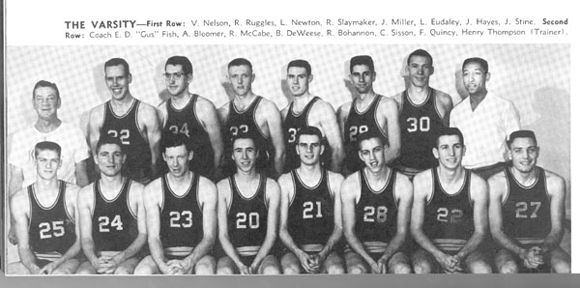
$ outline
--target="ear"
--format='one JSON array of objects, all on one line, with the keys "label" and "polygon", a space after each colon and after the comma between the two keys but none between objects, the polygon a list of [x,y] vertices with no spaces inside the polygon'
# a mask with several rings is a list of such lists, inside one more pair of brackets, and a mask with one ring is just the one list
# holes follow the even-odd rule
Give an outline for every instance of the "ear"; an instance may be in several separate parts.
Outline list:
[{"label": "ear", "polygon": [[433,66],[431,66],[431,67],[430,71],[431,69],[430,75],[433,75],[435,71],[435,67]]},{"label": "ear", "polygon": [[313,75],[311,75],[313,74],[309,75],[308,79],[308,83],[311,83],[313,79]]},{"label": "ear", "polygon": [[98,158],[97,154],[94,154],[93,156],[93,160],[96,166],[98,166],[98,163],[97,158]]},{"label": "ear", "polygon": [[300,155],[299,145],[297,145],[299,144],[295,145],[295,150],[297,155]]},{"label": "ear", "polygon": [[193,159],[194,153],[193,151],[189,151],[188,154],[188,160],[191,161]]},{"label": "ear", "polygon": [[372,72],[371,77],[371,82],[374,82],[376,78],[376,74],[377,76],[376,72]]},{"label": "ear", "polygon": [[486,81],[487,83],[490,79],[491,75],[488,71],[486,74]]},{"label": "ear", "polygon": [[123,154],[122,160],[122,164],[124,164],[127,158],[127,155],[125,154]]},{"label": "ear", "polygon": [[127,81],[129,85],[132,81],[132,75],[130,72],[127,76]]},{"label": "ear", "polygon": [[439,159],[439,155],[438,150],[437,148],[432,148],[432,152],[435,158],[438,159]]},{"label": "ear", "polygon": [[56,108],[60,108],[61,106],[61,100],[60,95],[57,100],[56,107]]},{"label": "ear", "polygon": [[188,80],[186,80],[188,84],[192,82],[193,76],[191,72],[190,74],[188,74],[186,79]]},{"label": "ear", "polygon": [[361,151],[359,149],[358,153],[359,159],[363,161],[364,163],[363,155]]},{"label": "ear", "polygon": [[251,83],[253,83],[255,79],[255,75],[253,72],[251,78]]},{"label": "ear", "polygon": [[62,158],[63,157],[59,158],[59,159],[57,166],[59,170],[62,166],[62,161],[63,163]]},{"label": "ear", "polygon": [[164,161],[167,161],[166,155],[163,151],[161,154],[162,154],[162,157]]},{"label": "ear", "polygon": [[325,145],[321,143],[320,149],[320,153],[318,154],[323,155],[325,149]]}]

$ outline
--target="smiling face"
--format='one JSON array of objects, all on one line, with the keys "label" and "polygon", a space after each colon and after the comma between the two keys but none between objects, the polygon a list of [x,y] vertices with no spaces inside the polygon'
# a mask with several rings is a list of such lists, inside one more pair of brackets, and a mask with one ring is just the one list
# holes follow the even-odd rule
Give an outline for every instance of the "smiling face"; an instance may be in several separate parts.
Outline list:
[{"label": "smiling face", "polygon": [[309,89],[309,84],[312,79],[312,76],[307,74],[306,68],[302,67],[289,67],[287,74],[287,83],[292,94],[292,95],[296,97],[304,95]]},{"label": "smiling face", "polygon": [[486,90],[486,83],[489,79],[489,73],[486,72],[480,63],[476,62],[469,62],[464,66],[462,74],[463,76],[463,81],[465,88],[470,95],[477,94]]},{"label": "smiling face", "polygon": [[316,135],[301,135],[297,141],[296,150],[300,158],[302,164],[307,165],[314,165],[320,161],[320,157],[323,153],[324,147],[321,143],[321,139]]},{"label": "smiling face", "polygon": [[370,67],[367,65],[361,64],[353,66],[350,77],[352,83],[359,94],[364,94],[370,92],[376,75],[375,72],[371,71]]},{"label": "smiling face", "polygon": [[174,147],[169,147],[165,149],[165,152],[163,152],[163,158],[167,164],[169,169],[169,173],[173,176],[177,178],[184,176],[189,170],[189,161],[191,161],[193,157],[193,152],[191,151],[188,152],[184,143],[182,145]]},{"label": "smiling face", "polygon": [[462,158],[465,153],[465,146],[461,142],[461,138],[457,135],[443,135],[438,138],[437,143],[437,147],[433,149],[433,153],[436,159],[438,159],[440,166],[444,167],[450,170],[454,170],[461,165]]},{"label": "smiling face", "polygon": [[517,170],[523,173],[527,173],[531,172],[536,165],[539,154],[539,148],[533,139],[528,137],[523,138],[518,138],[514,139],[510,146],[509,153],[511,159],[513,163],[513,167]]},{"label": "smiling face", "polygon": [[371,172],[376,173],[383,169],[385,165],[384,146],[381,140],[377,137],[367,139],[360,141],[359,155],[360,159],[364,162],[366,166]]},{"label": "smiling face", "polygon": [[102,174],[111,177],[119,175],[121,173],[122,167],[125,161],[126,157],[121,148],[118,144],[105,143],[98,148],[97,154],[95,157],[95,162],[99,168]]},{"label": "smiling face", "polygon": [[249,172],[255,168],[256,160],[258,156],[258,152],[255,146],[254,141],[250,138],[239,138],[234,140],[232,158],[235,162],[238,171]]},{"label": "smiling face", "polygon": [[33,106],[35,111],[40,119],[50,119],[56,117],[57,113],[57,110],[60,106],[60,100],[55,89],[51,87],[39,87],[34,91]]},{"label": "smiling face", "polygon": [[62,163],[61,158],[57,151],[44,149],[45,150],[38,150],[35,157],[35,161],[37,172],[38,177],[45,180],[50,180],[56,178],[58,169],[60,168]]},{"label": "smiling face", "polygon": [[128,95],[129,91],[129,85],[132,80],[131,74],[127,74],[123,65],[117,65],[105,67],[105,79],[108,89],[111,94],[112,98],[116,100],[122,100]]},{"label": "smiling face", "polygon": [[168,64],[165,68],[165,72],[164,76],[166,87],[168,91],[171,96],[178,96],[184,93],[188,93],[188,86],[191,81],[192,75],[185,75],[183,69],[182,65],[176,64],[177,65]]},{"label": "smiling face", "polygon": [[406,68],[412,85],[416,87],[421,87],[421,88],[429,86],[429,79],[432,74],[434,70],[431,62],[429,58],[425,56],[413,55],[409,60],[409,64]]},{"label": "smiling face", "polygon": [[251,85],[255,77],[250,67],[246,65],[242,65],[238,66],[232,66],[228,68],[228,78],[232,86],[235,93],[239,96],[244,96],[248,94],[251,90]]}]

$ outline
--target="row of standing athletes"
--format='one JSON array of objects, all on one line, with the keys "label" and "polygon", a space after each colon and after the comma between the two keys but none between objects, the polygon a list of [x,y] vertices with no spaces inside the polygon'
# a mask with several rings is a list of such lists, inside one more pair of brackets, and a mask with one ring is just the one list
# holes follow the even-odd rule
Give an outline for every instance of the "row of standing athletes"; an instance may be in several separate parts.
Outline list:
[{"label": "row of standing athletes", "polygon": [[[365,156],[377,154],[375,150],[380,150],[384,161],[381,163],[390,163],[412,178],[417,172],[430,168],[437,162],[433,156],[432,148],[437,132],[447,125],[452,104],[449,96],[429,87],[428,80],[433,72],[431,56],[426,51],[418,49],[409,55],[407,68],[410,78],[410,86],[406,91],[395,97],[396,101],[375,94],[371,87],[375,77],[374,66],[370,56],[356,56],[351,59],[351,80],[358,93],[355,100],[340,107],[337,120],[331,105],[308,93],[308,85],[312,78],[310,65],[306,61],[296,60],[289,63],[287,79],[290,90],[295,97],[295,101],[282,111],[283,126],[274,103],[252,93],[251,86],[254,76],[250,62],[239,57],[228,64],[228,76],[235,94],[234,99],[216,112],[212,103],[201,97],[189,93],[188,88],[192,76],[191,65],[186,57],[176,56],[167,59],[164,76],[171,98],[159,107],[165,133],[161,136],[159,125],[155,119],[158,112],[151,106],[141,103],[130,95],[128,86],[131,80],[128,64],[122,59],[116,58],[109,60],[105,65],[105,77],[113,99],[93,109],[90,114],[89,125],[89,142],[94,151],[98,151],[95,159],[101,174],[101,179],[90,185],[89,193],[93,200],[88,202],[93,203],[89,210],[95,220],[102,219],[92,224],[110,232],[113,226],[107,229],[107,225],[124,223],[113,215],[95,217],[94,199],[100,183],[103,179],[103,169],[96,160],[100,155],[97,139],[102,139],[106,134],[117,138],[124,147],[127,159],[122,166],[124,175],[147,184],[156,170],[169,171],[166,175],[148,185],[156,187],[155,191],[175,191],[180,189],[169,188],[168,176],[173,174],[174,167],[177,172],[183,172],[183,168],[178,165],[178,157],[169,159],[166,153],[162,154],[165,161],[157,161],[154,150],[158,150],[159,140],[176,138],[170,134],[186,136],[189,140],[187,148],[193,150],[193,160],[189,162],[191,170],[212,179],[216,179],[217,175],[241,175],[239,166],[248,165],[248,161],[240,161],[241,165],[233,165],[235,157],[228,157],[239,152],[247,156],[247,151],[241,148],[242,152],[235,150],[234,139],[242,137],[251,138],[258,157],[256,164],[258,171],[265,171],[263,179],[267,176],[277,177],[282,172],[293,171],[279,179],[282,191],[282,207],[287,207],[293,198],[283,195],[300,195],[298,187],[287,194],[284,193],[285,188],[296,187],[305,176],[298,176],[297,170],[291,171],[304,163],[297,153],[296,144],[301,128],[312,125],[324,134],[320,139],[325,152],[320,162],[331,170],[340,171],[348,175],[352,172],[361,170],[367,163],[365,172],[356,172],[349,177],[358,179],[358,189],[349,189],[345,191],[358,191],[353,198],[353,205],[363,210],[350,211],[349,204],[345,206],[349,212],[343,212],[345,227],[356,227],[355,231],[345,230],[346,239],[351,248],[345,255],[347,271],[353,273],[366,271],[383,272],[389,271],[403,273],[411,271],[409,261],[400,253],[401,247],[407,236],[405,232],[408,228],[408,221],[400,220],[404,223],[389,220],[397,219],[398,213],[410,213],[410,209],[400,209],[401,199],[369,199],[360,195],[396,195],[402,193],[376,193],[384,190],[393,191],[394,183],[408,183],[412,192],[412,187],[408,178],[397,181],[401,176],[377,161],[375,156],[371,156],[372,161],[363,161]],[[461,170],[460,176],[453,178],[449,185],[459,195],[469,195],[455,198],[451,203],[460,199],[458,208],[439,206],[434,217],[437,221],[426,226],[431,229],[442,223],[464,223],[452,228],[445,226],[431,231],[435,233],[451,229],[450,233],[463,234],[463,239],[437,239],[433,242],[421,240],[420,232],[418,237],[419,245],[432,254],[431,258],[426,254],[413,260],[415,272],[434,271],[432,264],[438,262],[446,272],[457,272],[466,269],[473,272],[479,271],[470,266],[479,267],[482,261],[474,255],[475,260],[467,257],[478,253],[472,253],[483,240],[481,233],[487,221],[472,221],[477,225],[471,225],[462,219],[473,219],[482,217],[467,217],[473,214],[474,207],[480,207],[474,204],[473,191],[464,185],[462,189],[451,184],[462,183],[463,179],[471,179],[471,173]],[[268,236],[262,245],[238,248],[236,253],[243,256],[257,256],[258,261],[251,261],[254,257],[247,257],[242,263],[238,257],[233,256],[231,242],[222,248],[230,258],[228,263],[217,263],[218,271],[224,271],[223,266],[246,273],[281,271],[270,267],[276,265],[275,257],[266,256],[276,237],[275,219],[265,218],[274,223],[274,228],[268,223],[259,221],[266,221],[260,212],[246,212],[238,212],[235,217],[226,223],[249,229],[262,229],[262,234],[267,232]],[[342,226],[340,221],[333,229],[333,235],[327,243],[318,243],[312,247],[299,247],[281,231],[280,238],[292,253],[281,259],[284,272],[304,270],[308,272],[323,271],[338,273],[345,270],[336,267],[343,267],[335,250],[329,248],[337,246],[341,233],[336,233],[337,227]],[[145,258],[141,266],[150,268],[137,271],[172,273],[192,272],[193,268],[192,263],[197,263],[201,270],[196,272],[211,270],[204,269],[212,266],[211,261],[202,256],[199,250],[207,250],[209,244],[204,237],[196,249],[184,249],[179,245],[169,245],[177,250],[169,252],[175,257],[185,257],[186,261],[182,259],[167,262],[165,266],[161,264],[166,259]],[[235,195],[253,199],[251,192],[265,193],[255,187],[267,187],[270,180],[243,181],[238,181],[231,177],[218,183],[221,198],[221,187],[229,191],[227,204],[232,198],[237,199]],[[103,268],[136,251],[127,251],[110,255],[102,254],[97,258],[93,247],[86,249],[83,241],[83,250],[91,261],[81,265],[80,271],[106,271],[111,272],[115,270]],[[194,215],[192,210],[173,209],[175,213],[155,220],[159,227],[159,221],[173,225],[180,225],[184,228],[191,228],[190,233],[205,232],[205,224],[196,226],[190,221],[204,215]],[[316,216],[324,214],[321,201],[306,201],[301,208],[303,220],[313,218],[324,218]],[[487,74],[487,62],[484,66],[477,60],[465,61],[463,66],[466,89],[470,92],[470,77],[469,64],[475,66],[475,74]],[[294,237],[302,238],[327,232],[333,225],[324,222],[305,226],[313,228]],[[536,268],[544,263],[543,256],[539,252],[523,259],[527,268]],[[182,237],[172,237],[171,232],[162,230],[171,229],[161,224],[160,236],[171,241],[183,241]],[[382,176],[377,183],[386,184],[386,186],[363,185],[370,174]],[[374,139],[366,141],[378,145],[368,150],[359,151],[361,139],[370,137]],[[324,179],[323,175],[334,175],[326,177],[343,177],[339,174],[318,172],[310,184],[315,184]],[[159,248],[150,237],[151,254],[159,257]],[[342,180],[328,181],[336,186],[331,195],[338,191]],[[220,142],[220,122],[224,124],[223,132],[225,145]],[[259,208],[262,212],[267,211],[268,216],[276,214],[267,206]],[[435,183],[439,172],[433,172],[429,182]],[[348,222],[353,215],[361,216],[361,221]],[[224,232],[219,224],[220,243],[229,243],[222,240]],[[167,167],[161,169],[155,163],[168,162]],[[454,257],[443,253],[439,249],[453,251]],[[534,206],[534,213],[532,218],[536,218],[539,207]],[[388,173],[370,173],[377,168]],[[435,187],[446,187],[445,183],[441,185],[431,184],[431,190]],[[343,131],[344,150],[340,135],[340,127]],[[346,163],[341,171],[341,164],[346,153]],[[232,160],[221,162],[222,154],[229,156],[224,159]],[[374,236],[380,240],[391,239],[391,241],[372,241]],[[409,190],[405,198],[412,199],[412,194]],[[517,206],[516,213],[524,211],[522,207]],[[284,209],[282,209],[282,227],[284,227]],[[83,211],[81,204],[82,192],[79,201],[79,210]],[[270,203],[269,197],[264,196],[264,203]],[[372,238],[361,242],[357,237]],[[197,239],[191,233],[186,239]],[[522,251],[512,246],[511,252]],[[380,223],[384,226],[373,226],[372,222]],[[540,251],[545,253],[553,247],[549,247]],[[309,255],[303,251],[311,252],[315,251],[320,252]],[[197,174],[188,177],[192,179],[198,179]],[[377,203],[392,203],[393,205],[378,205]],[[245,189],[240,189],[240,182],[243,186],[250,185]],[[226,167],[225,172],[215,167]],[[171,205],[184,205],[178,201]],[[466,266],[465,261],[476,264]],[[158,199],[169,199],[166,192],[164,197]],[[436,193],[431,195],[446,195],[446,193]],[[496,165],[489,165],[494,169],[498,171]],[[477,209],[477,215],[481,215],[481,209]],[[134,248],[136,240],[128,248]],[[449,202],[449,199],[442,199],[443,203]],[[102,268],[99,260],[106,264]],[[389,235],[376,236],[385,232]],[[111,249],[98,249],[98,251],[106,251]],[[483,90],[485,90],[485,81],[483,81]],[[374,254],[374,258],[370,257],[369,253]],[[456,162],[460,157],[454,156]],[[302,185],[302,187],[308,187],[313,185]],[[422,259],[426,264],[420,265]],[[463,137],[460,144],[463,148]],[[475,97],[477,93],[469,93]],[[403,129],[399,131],[399,123]],[[409,189],[404,187],[396,190]],[[226,152],[222,153],[224,145]],[[191,180],[195,183],[201,180]],[[367,187],[368,191],[364,189],[359,187]],[[101,190],[99,195],[105,195]],[[351,225],[357,222],[361,225]],[[109,165],[111,169],[116,165]],[[166,270],[169,266],[173,270]],[[437,248],[433,249],[434,242]],[[187,193],[180,196],[191,195]],[[342,186],[347,186],[348,181]],[[237,190],[238,194],[231,191]],[[125,243],[130,243],[129,238]],[[419,101],[413,101],[422,97]],[[376,187],[384,189],[372,189]],[[113,188],[113,192],[119,192]],[[198,197],[197,202],[202,200]]]}]

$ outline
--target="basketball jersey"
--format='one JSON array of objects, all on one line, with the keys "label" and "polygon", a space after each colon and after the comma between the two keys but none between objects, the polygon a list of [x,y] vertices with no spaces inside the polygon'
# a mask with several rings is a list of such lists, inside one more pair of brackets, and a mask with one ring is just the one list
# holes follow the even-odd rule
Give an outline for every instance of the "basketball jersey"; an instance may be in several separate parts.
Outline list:
[{"label": "basketball jersey", "polygon": [[343,139],[345,144],[346,158],[345,160],[348,170],[353,171],[357,171],[361,169],[365,166],[363,161],[358,157],[358,147],[357,142],[358,136],[364,133],[371,133],[371,135],[385,139],[387,139],[387,135],[382,131],[378,122],[376,119],[377,109],[383,96],[377,94],[369,106],[366,111],[360,112],[357,110],[356,105],[357,100],[353,100],[348,116],[345,122]]},{"label": "basketball jersey", "polygon": [[94,182],[94,186],[95,204],[92,219],[92,234],[96,252],[110,251],[115,252],[123,251],[133,243],[138,234],[137,218],[135,212],[130,208],[129,195],[130,188],[132,183],[131,179],[125,178],[120,191],[114,199],[110,200],[105,199],[102,193],[99,180]]},{"label": "basketball jersey", "polygon": [[226,165],[225,172],[231,176],[236,170],[234,161],[231,158],[233,147],[233,140],[236,135],[245,135],[253,139],[257,148],[260,153],[256,163],[256,167],[260,172],[264,169],[274,169],[273,160],[274,150],[270,140],[261,132],[260,128],[256,122],[256,116],[255,116],[257,108],[262,99],[262,96],[256,96],[256,98],[245,111],[240,111],[235,107],[233,99],[229,105],[229,114],[227,118],[225,127],[224,146]]},{"label": "basketball jersey", "polygon": [[296,170],[292,170],[291,173],[295,193],[289,204],[287,223],[289,233],[296,244],[308,252],[319,252],[326,244],[334,229],[334,201],[331,196],[329,179],[327,171],[323,169],[321,178],[317,184],[313,187],[308,187],[302,181]]},{"label": "basketball jersey", "polygon": [[167,174],[161,178],[162,184],[163,197],[160,214],[160,239],[165,250],[166,255],[173,256],[187,256],[201,240],[203,235],[203,213],[199,203],[199,174],[193,173],[190,185],[187,191],[184,195],[180,196],[176,195],[168,184]]},{"label": "basketball jersey", "polygon": [[401,112],[399,116],[399,123],[401,130],[401,153],[396,165],[402,169],[409,168],[421,171],[436,166],[437,162],[432,153],[432,147],[434,146],[437,135],[437,131],[444,128],[443,118],[439,113],[436,106],[436,90],[429,88],[428,96],[422,104],[415,104],[411,102],[407,90],[401,94],[402,104]]},{"label": "basketball jersey", "polygon": [[189,140],[188,146],[194,153],[193,159],[189,163],[190,170],[211,179],[214,175],[215,170],[214,165],[214,152],[207,132],[200,121],[195,110],[199,95],[193,94],[186,106],[181,109],[176,109],[171,104],[173,99],[169,98],[166,103],[167,119],[164,129],[164,133],[182,134],[186,136]]},{"label": "basketball jersey", "polygon": [[427,203],[425,209],[423,229],[427,237],[441,250],[447,252],[457,252],[463,247],[474,232],[473,213],[473,207],[470,193],[471,175],[471,170],[466,169],[462,187],[458,193],[451,195],[444,190],[441,184],[436,167],[431,169],[433,177],[433,194]]},{"label": "basketball jersey", "polygon": [[524,187],[517,182],[509,167],[504,171],[508,180],[508,195],[503,204],[502,214],[503,216],[503,230],[507,236],[517,240],[524,245],[538,245],[542,243],[551,230],[550,199],[547,192],[545,173],[544,169],[538,167],[538,177],[535,183],[529,187]]},{"label": "basketball jersey", "polygon": [[384,187],[377,191],[371,188],[363,170],[358,171],[361,183],[361,193],[359,201],[355,206],[356,223],[355,226],[355,233],[365,248],[369,253],[383,253],[387,245],[395,235],[397,231],[397,202],[394,196],[394,189],[396,173],[393,169]]},{"label": "basketball jersey", "polygon": [[141,182],[146,181],[152,177],[151,172],[151,153],[147,137],[138,125],[138,111],[141,103],[138,99],[134,99],[133,104],[126,114],[121,116],[115,115],[112,109],[110,100],[105,103],[105,117],[101,131],[101,135],[108,135],[119,138],[123,146],[123,151],[127,158],[123,166],[122,173],[125,176],[136,181]]},{"label": "basketball jersey", "polygon": [[235,180],[235,176],[229,176],[229,182],[232,193],[232,197],[228,206],[228,231],[230,240],[240,256],[252,256],[256,255],[263,242],[266,237],[268,220],[268,208],[265,196],[267,178],[261,174],[259,185],[255,193],[251,198],[247,198],[242,195],[238,188]]},{"label": "basketball jersey", "polygon": [[[294,113],[293,108],[294,102],[291,103],[283,123],[283,130],[285,142],[285,160],[284,173],[287,173],[299,167],[301,163],[300,158],[296,151],[297,141],[297,132],[301,129],[309,126],[308,121],[308,117],[311,109],[320,98],[315,96],[304,108],[300,113]],[[325,137],[320,142],[326,147],[321,158],[321,164],[326,168],[330,161],[330,148]]]},{"label": "basketball jersey", "polygon": [[35,189],[33,184],[27,187],[27,190],[30,201],[29,238],[29,245],[38,260],[54,261],[61,257],[74,243],[76,239],[74,216],[69,214],[66,205],[66,182],[59,180],[59,188],[57,197],[54,203],[49,207],[43,207],[38,200]]}]

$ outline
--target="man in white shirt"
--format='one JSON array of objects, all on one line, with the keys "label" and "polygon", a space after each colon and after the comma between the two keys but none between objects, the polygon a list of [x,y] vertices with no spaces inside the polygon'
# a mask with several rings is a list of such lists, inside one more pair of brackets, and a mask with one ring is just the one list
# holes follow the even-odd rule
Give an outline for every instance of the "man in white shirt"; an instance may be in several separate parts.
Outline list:
[{"label": "man in white shirt", "polygon": [[466,153],[462,163],[466,168],[471,169],[485,179],[504,169],[507,153],[506,139],[513,131],[520,130],[520,121],[518,112],[512,102],[487,91],[486,84],[490,78],[487,61],[476,57],[466,59],[463,63],[462,68],[463,82],[469,96],[460,103],[451,111],[450,120],[450,127],[458,127],[465,136]]}]

